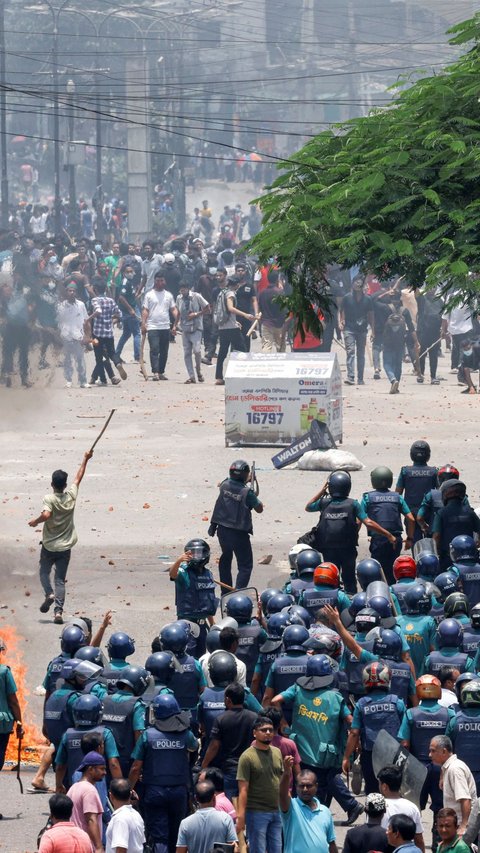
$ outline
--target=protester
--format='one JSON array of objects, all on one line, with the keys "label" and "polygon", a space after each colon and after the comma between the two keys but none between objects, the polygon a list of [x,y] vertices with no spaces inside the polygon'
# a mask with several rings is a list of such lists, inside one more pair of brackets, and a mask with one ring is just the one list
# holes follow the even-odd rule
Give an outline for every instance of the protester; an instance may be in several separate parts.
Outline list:
[{"label": "protester", "polygon": [[72,820],[72,814],[74,805],[70,797],[63,794],[54,794],[49,798],[50,824],[42,835],[38,849],[39,853],[63,853],[67,850],[77,853],[92,853],[92,843],[91,838],[85,830],[77,826]]},{"label": "protester", "polygon": [[114,810],[112,817],[108,825],[106,835],[106,853],[122,853],[126,851],[130,853],[143,853],[145,841],[144,821],[138,811],[132,807],[132,790],[128,782],[124,779],[115,779],[110,782],[109,791],[110,800]]},{"label": "protester", "polygon": [[281,815],[284,837],[284,853],[295,853],[298,849],[305,853],[337,853],[333,820],[329,810],[318,801],[316,794],[318,785],[315,773],[309,770],[301,770],[296,780],[297,797],[292,798],[289,788],[294,758],[287,756],[284,760],[284,770],[280,781],[279,798]]},{"label": "protester", "polygon": [[176,848],[176,853],[211,853],[214,843],[227,844],[236,844],[237,836],[232,819],[228,814],[216,808],[215,786],[210,780],[198,782],[195,788],[195,797],[197,805],[197,811],[188,817],[184,818],[180,824]]},{"label": "protester", "polygon": [[94,751],[86,754],[78,768],[82,773],[82,779],[71,786],[67,793],[73,803],[72,822],[78,827],[86,832],[89,836],[94,853],[99,853],[103,852],[102,835],[102,820],[103,808],[97,791],[95,787],[95,782],[103,778],[106,773],[106,762],[104,756]]}]

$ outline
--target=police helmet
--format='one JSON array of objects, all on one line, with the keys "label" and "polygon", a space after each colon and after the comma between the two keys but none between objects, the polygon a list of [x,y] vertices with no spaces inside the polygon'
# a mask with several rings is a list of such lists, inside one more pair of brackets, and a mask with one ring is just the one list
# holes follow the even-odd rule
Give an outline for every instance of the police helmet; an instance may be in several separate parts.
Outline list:
[{"label": "police helmet", "polygon": [[267,604],[270,598],[274,595],[283,591],[278,589],[267,588],[261,592],[260,596],[260,600],[262,607],[263,612],[265,612]]},{"label": "police helmet", "polygon": [[159,634],[162,650],[170,651],[176,655],[181,655],[184,653],[188,643],[188,636],[187,632],[183,626],[177,623],[172,623],[163,627]]},{"label": "police helmet", "polygon": [[298,555],[296,571],[298,577],[302,579],[311,580],[313,577],[313,573],[316,567],[321,563],[322,559],[321,554],[315,549],[310,548],[303,551]]},{"label": "police helmet", "polygon": [[456,620],[452,618],[448,618],[441,621],[437,626],[436,637],[437,648],[455,648],[459,649],[461,646],[463,634],[463,629],[460,623]]},{"label": "police helmet", "polygon": [[304,651],[303,645],[309,638],[309,633],[306,627],[301,625],[289,625],[284,629],[282,641],[285,651]]},{"label": "police helmet", "polygon": [[211,654],[208,660],[208,670],[210,678],[214,686],[219,687],[224,687],[237,680],[237,664],[234,655],[226,651],[221,650]]},{"label": "police helmet", "polygon": [[472,627],[476,630],[480,629],[480,603],[475,604],[470,611],[470,619]]},{"label": "police helmet", "polygon": [[242,460],[236,460],[230,465],[229,472],[229,477],[234,480],[246,483],[250,473],[250,466],[246,461]]},{"label": "police helmet", "polygon": [[429,674],[426,674],[417,679],[415,685],[417,698],[420,700],[428,699],[432,700],[441,698],[442,689],[440,680],[434,676]]},{"label": "police helmet", "polygon": [[[227,615],[235,619],[240,624],[246,624],[251,618],[253,610],[253,602],[246,594],[238,593],[231,596],[227,599],[225,611],[226,611]],[[291,603],[290,598],[288,603]]]},{"label": "police helmet", "polygon": [[99,678],[102,672],[102,667],[88,660],[79,660],[74,658],[73,660],[77,660],[78,664],[72,677],[75,682],[83,687],[88,682]]},{"label": "police helmet", "polygon": [[469,605],[467,596],[461,592],[457,591],[448,595],[444,603],[444,614],[445,618],[452,617],[460,613],[469,616]]},{"label": "police helmet", "polygon": [[376,661],[370,663],[365,666],[362,672],[362,678],[363,684],[366,689],[389,689],[391,678],[390,671],[387,665],[381,661]]},{"label": "police helmet", "polygon": [[439,559],[437,555],[432,553],[424,553],[417,560],[417,576],[420,578],[428,578],[432,580],[439,574]]},{"label": "police helmet", "polygon": [[351,477],[349,473],[342,470],[331,472],[328,482],[328,492],[332,498],[347,498],[351,490]]},{"label": "police helmet", "polygon": [[290,625],[302,625],[308,629],[311,626],[312,618],[308,610],[300,605],[294,604],[284,609],[280,612],[286,612],[288,615]]},{"label": "police helmet", "polygon": [[375,581],[379,581],[383,579],[381,563],[373,558],[368,558],[361,560],[357,563],[356,570],[357,579],[363,591],[365,591],[370,583]]},{"label": "police helmet", "polygon": [[107,644],[107,651],[111,659],[124,660],[135,652],[135,644],[133,639],[126,633],[122,631],[118,631],[111,635]]},{"label": "police helmet", "polygon": [[380,616],[375,609],[368,606],[361,609],[357,614],[354,622],[356,631],[361,634],[366,634],[374,628],[380,625]]},{"label": "police helmet", "polygon": [[281,612],[285,608],[290,607],[294,602],[293,596],[286,593],[276,593],[275,595],[271,596],[267,604],[266,610],[268,615],[275,613]]},{"label": "police helmet", "polygon": [[454,572],[441,572],[436,578],[434,582],[440,594],[440,602],[444,602],[449,595],[457,590],[457,577],[452,573]]},{"label": "police helmet", "polygon": [[179,714],[181,710],[179,705],[173,694],[166,694],[158,694],[154,699],[152,703],[153,713],[156,720],[164,720],[172,716]]},{"label": "police helmet", "polygon": [[86,636],[82,630],[77,626],[71,625],[67,625],[63,630],[61,636],[61,648],[62,652],[74,655],[77,650],[86,643]]},{"label": "police helmet", "polygon": [[132,689],[135,696],[141,696],[145,691],[149,684],[149,672],[143,667],[132,665],[122,668],[119,672],[119,677],[116,683],[118,688],[121,689],[125,686],[129,687]]},{"label": "police helmet", "polygon": [[297,560],[300,553],[306,550],[310,550],[310,546],[305,543],[297,543],[290,549],[288,557],[289,561],[290,568],[292,571],[296,571],[297,565]]},{"label": "police helmet", "polygon": [[463,672],[458,677],[455,682],[454,689],[458,700],[460,701],[461,691],[464,686],[468,683],[472,681],[480,681],[480,675],[470,672]]},{"label": "police helmet", "polygon": [[316,654],[324,654],[334,660],[338,661],[341,656],[343,649],[343,644],[338,634],[331,632],[323,632],[316,629],[303,644],[303,649],[312,651]]},{"label": "police helmet", "polygon": [[430,459],[431,451],[429,444],[425,441],[421,440],[417,440],[411,445],[410,450],[410,457],[413,462],[426,463]]},{"label": "police helmet", "polygon": [[325,585],[334,588],[338,588],[340,583],[340,575],[338,567],[333,562],[323,562],[315,568],[313,578],[315,585]]},{"label": "police helmet", "polygon": [[334,672],[331,659],[326,654],[316,654],[308,657],[306,669],[306,676],[309,677],[321,678],[323,682],[322,686],[326,686],[332,683],[334,678]]},{"label": "police helmet", "polygon": [[201,570],[206,566],[210,558],[210,548],[206,541],[200,538],[196,538],[188,541],[185,546],[184,551],[187,552],[191,552],[192,555],[189,561],[189,565],[195,570]]},{"label": "police helmet", "polygon": [[458,469],[454,466],[448,463],[447,465],[440,467],[438,471],[437,478],[438,485],[441,486],[443,482],[449,479],[459,479],[460,473]]},{"label": "police helmet", "polygon": [[472,537],[467,535],[461,535],[454,537],[450,544],[450,556],[453,562],[464,560],[478,559],[478,550]]},{"label": "police helmet", "polygon": [[278,639],[282,637],[285,629],[290,623],[288,613],[284,611],[280,612],[274,613],[267,618],[267,634],[270,639]]},{"label": "police helmet", "polygon": [[408,586],[404,596],[404,602],[407,614],[415,615],[420,614],[428,614],[431,608],[431,596],[427,590],[425,585],[421,583],[415,583]]},{"label": "police helmet", "polygon": [[353,619],[355,619],[358,612],[367,606],[367,599],[366,592],[363,591],[354,595],[348,608],[348,612]]},{"label": "police helmet", "polygon": [[387,619],[392,617],[392,608],[391,603],[389,599],[381,595],[376,595],[369,599],[368,600],[368,606],[373,609],[377,612],[381,619]]},{"label": "police helmet", "polygon": [[416,563],[412,556],[402,555],[395,559],[393,566],[393,574],[396,581],[404,578],[408,578],[412,579],[416,577],[417,571]]},{"label": "police helmet", "polygon": [[60,677],[66,681],[75,681],[75,672],[81,662],[75,658],[72,658],[65,661],[60,672]]},{"label": "police helmet", "polygon": [[145,669],[161,684],[167,685],[170,682],[175,671],[175,667],[172,653],[167,651],[163,651],[161,652],[156,652],[148,656],[147,660],[145,662]]},{"label": "police helmet", "polygon": [[376,466],[371,472],[370,477],[373,488],[379,490],[388,489],[392,486],[393,480],[393,473],[387,466]]},{"label": "police helmet", "polygon": [[379,636],[375,639],[373,646],[373,652],[383,658],[383,657],[395,660],[400,660],[402,652],[402,638],[394,631],[389,629],[381,628],[379,632]]},{"label": "police helmet", "polygon": [[449,500],[456,499],[464,499],[466,495],[466,486],[464,482],[455,479],[451,479],[443,482],[440,488],[442,502],[445,507]]},{"label": "police helmet", "polygon": [[83,646],[75,652],[74,657],[78,659],[92,662],[103,668],[105,667],[105,659],[103,654],[100,648],[89,645],[87,646]]},{"label": "police helmet", "polygon": [[96,726],[101,722],[103,710],[103,705],[99,698],[93,694],[86,694],[78,697],[72,705],[72,715],[75,727],[92,727]]},{"label": "police helmet", "polygon": [[212,628],[207,634],[205,639],[207,652],[211,653],[220,649],[220,630],[214,629]]},{"label": "police helmet", "polygon": [[480,680],[472,680],[463,685],[463,686],[460,690],[459,703],[462,708],[469,708],[480,707]]}]

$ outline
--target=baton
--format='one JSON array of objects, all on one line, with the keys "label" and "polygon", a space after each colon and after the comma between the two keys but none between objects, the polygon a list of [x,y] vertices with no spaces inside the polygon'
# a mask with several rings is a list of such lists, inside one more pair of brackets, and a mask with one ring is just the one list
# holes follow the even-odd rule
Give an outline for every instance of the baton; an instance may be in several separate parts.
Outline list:
[{"label": "baton", "polygon": [[442,336],[441,335],[438,339],[422,352],[418,357],[418,359],[419,359],[426,355],[430,350],[441,342],[442,338]]},{"label": "baton", "polygon": [[20,791],[23,796],[24,791],[20,773],[21,773],[21,757],[23,734],[23,729],[21,734],[18,738],[17,759],[17,763],[16,776],[20,787]]},{"label": "baton", "polygon": [[146,333],[142,333],[141,347],[140,356],[140,370],[145,380],[148,381],[148,375],[145,367],[144,354],[146,335]]},{"label": "baton", "polygon": [[255,330],[263,314],[259,313],[258,317],[254,320],[252,324],[248,330],[246,334],[247,337],[250,337]]},{"label": "baton", "polygon": [[236,588],[224,583],[217,579],[213,577],[213,581],[222,588],[223,588],[231,592],[237,591],[236,590]]},{"label": "baton", "polygon": [[256,476],[255,465],[255,461],[253,461],[251,466],[250,485],[255,495],[258,496],[259,494],[259,485],[258,480]]},{"label": "baton", "polygon": [[95,447],[105,432],[111,420],[116,409],[112,409],[101,431],[95,440],[89,451],[91,453],[92,453]]}]

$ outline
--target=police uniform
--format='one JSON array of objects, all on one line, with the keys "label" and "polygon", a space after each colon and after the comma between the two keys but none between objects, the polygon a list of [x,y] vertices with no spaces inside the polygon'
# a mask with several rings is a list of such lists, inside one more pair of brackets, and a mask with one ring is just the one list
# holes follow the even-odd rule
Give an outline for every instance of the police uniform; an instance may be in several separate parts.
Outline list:
[{"label": "police uniform", "polygon": [[169,686],[175,697],[181,709],[190,711],[192,718],[192,727],[196,726],[196,711],[199,698],[202,688],[206,687],[206,680],[201,666],[198,660],[187,654],[177,656],[177,659],[182,667],[182,672],[175,671],[170,681]]},{"label": "police uniform", "polygon": [[43,680],[42,685],[45,689],[47,694],[53,693],[56,689],[57,682],[60,676],[64,663],[74,657],[71,654],[62,652],[49,662],[44,680]]},{"label": "police uniform", "polygon": [[409,664],[404,661],[400,661],[376,654],[366,649],[362,649],[359,660],[363,667],[370,663],[381,660],[387,665],[390,671],[391,680],[390,685],[390,692],[402,700],[406,705],[410,697],[415,694],[415,684]]},{"label": "police uniform", "polygon": [[[363,682],[363,671],[365,664],[357,658],[357,656],[345,647],[340,665],[341,670],[345,672],[347,678],[349,693],[356,697],[365,695],[365,688]],[[366,640],[366,635],[358,632],[354,636],[355,641],[364,649],[371,650],[373,643]]]},{"label": "police uniform", "polygon": [[[309,655],[299,652],[294,651],[284,653],[276,658],[271,667],[266,679],[265,686],[273,690],[273,695],[282,694],[291,686],[296,682],[299,677],[305,675]],[[285,708],[283,713],[288,724],[290,724],[292,719],[290,708]]]},{"label": "police uniform", "polygon": [[184,561],[179,567],[177,576],[174,580],[175,584],[175,595],[177,614],[177,619],[186,619],[200,625],[200,634],[187,649],[197,658],[204,654],[206,649],[207,617],[215,615],[218,605],[218,600],[215,594],[215,584],[211,571],[205,567],[201,572],[197,572]]},{"label": "police uniform", "polygon": [[389,587],[390,592],[397,614],[406,614],[405,595],[410,585],[418,582],[416,578],[401,578],[401,579]]},{"label": "police uniform", "polygon": [[409,752],[427,768],[427,776],[420,795],[420,810],[424,809],[430,796],[432,810],[435,816],[437,811],[443,807],[443,793],[439,786],[441,768],[430,761],[429,754],[430,741],[434,737],[446,734],[448,724],[455,716],[455,711],[451,708],[446,708],[440,705],[437,700],[422,699],[418,706],[407,710],[404,717],[398,733],[398,738],[402,741],[409,741]]},{"label": "police uniform", "polygon": [[[422,518],[431,532],[434,520],[439,510],[443,508],[443,502],[440,488],[434,488],[427,492],[423,499],[417,514],[417,518]],[[469,506],[469,502],[467,496],[463,500],[464,506]]]},{"label": "police uniform", "polygon": [[242,589],[248,586],[253,566],[253,556],[250,537],[253,532],[252,509],[261,504],[249,485],[234,479],[228,478],[220,486],[220,493],[215,504],[210,523],[217,525],[217,534],[222,551],[219,563],[219,570],[221,582],[233,587],[232,576],[232,559],[235,554],[238,566],[238,573],[235,588]]},{"label": "police uniform", "polygon": [[73,774],[83,760],[84,755],[81,749],[81,739],[86,733],[93,732],[97,732],[102,735],[104,747],[104,754],[107,764],[109,759],[119,757],[118,750],[112,732],[103,725],[86,727],[76,727],[68,728],[62,737],[56,755],[56,765],[66,765],[66,773],[64,785],[67,789],[72,783],[72,778]]},{"label": "police uniform", "polygon": [[440,671],[443,666],[450,666],[458,669],[461,673],[474,671],[474,660],[465,653],[461,652],[457,649],[447,647],[431,652],[427,657],[425,663],[425,672],[438,677]]},{"label": "police uniform", "polygon": [[479,747],[480,725],[480,708],[472,708],[464,709],[459,707],[454,718],[449,722],[446,733],[452,740],[456,757],[467,764],[475,780],[478,795],[480,796],[480,752]]},{"label": "police uniform", "polygon": [[393,574],[393,563],[400,554],[402,547],[402,517],[410,513],[409,507],[401,495],[388,489],[376,489],[365,493],[362,498],[361,505],[367,516],[396,537],[396,543],[393,547],[386,538],[374,532],[368,534],[370,538],[370,544],[369,548],[372,558],[376,559],[381,563],[387,582],[392,585],[395,581]]},{"label": "police uniform", "polygon": [[381,689],[373,690],[367,695],[359,699],[354,710],[351,730],[359,730],[362,748],[360,759],[365,785],[365,794],[378,792],[378,782],[374,773],[372,763],[372,752],[375,741],[381,729],[384,729],[396,739],[406,708],[404,702],[394,694]]},{"label": "police uniform", "polygon": [[125,690],[117,690],[114,694],[105,697],[103,701],[103,708],[102,723],[108,727],[114,736],[119,754],[119,759],[123,777],[127,779],[131,764],[131,755],[135,742],[135,732],[145,730],[146,724],[145,717],[146,707],[142,700]]},{"label": "police uniform", "polygon": [[470,609],[480,602],[480,565],[473,558],[472,560],[456,561],[453,566],[449,567],[449,571],[451,571],[461,580],[462,590],[468,598]]},{"label": "police uniform", "polygon": [[465,505],[461,498],[452,498],[438,512],[433,522],[432,532],[440,535],[439,557],[440,563],[440,572],[448,569],[452,563],[449,550],[450,544],[455,537],[461,535],[467,535],[473,538],[475,533],[480,533],[480,521],[473,509]]},{"label": "police uniform", "polygon": [[300,602],[302,595],[305,590],[313,588],[314,584],[312,579],[310,580],[294,577],[284,584],[283,590],[286,594],[290,594],[294,597],[296,605]]},{"label": "police uniform", "polygon": [[238,646],[236,652],[236,656],[246,665],[246,680],[247,686],[250,686],[258,659],[260,652],[260,648],[268,639],[265,629],[255,620],[243,624],[239,624],[237,629],[239,636]]},{"label": "police uniform", "polygon": [[340,590],[327,585],[320,585],[316,584],[310,589],[305,589],[302,595],[300,604],[307,609],[313,619],[315,619],[317,611],[327,604],[337,609],[340,614],[350,606],[350,600],[346,593]]},{"label": "police uniform", "polygon": [[436,626],[435,620],[431,616],[419,614],[406,614],[398,617],[399,625],[408,644],[410,655],[413,662],[417,679],[425,673],[425,661],[435,644]]},{"label": "police uniform", "polygon": [[100,676],[99,682],[105,685],[107,691],[110,695],[116,691],[116,684],[121,674],[121,670],[129,665],[127,661],[122,659],[110,659],[109,663],[104,667]]},{"label": "police uniform", "polygon": [[48,739],[57,749],[64,733],[68,728],[73,727],[72,705],[81,693],[77,690],[66,685],[52,693],[45,702],[44,711],[44,723]]},{"label": "police uniform", "polygon": [[339,568],[346,592],[353,595],[356,593],[356,585],[355,568],[357,553],[359,522],[366,519],[367,515],[357,500],[347,498],[322,498],[307,504],[306,511],[311,512],[320,512],[320,517],[316,529],[316,539],[314,546],[322,553],[324,561],[331,561]]},{"label": "police uniform", "polygon": [[254,671],[255,675],[260,674],[260,679],[257,697],[262,698],[265,690],[267,676],[273,663],[282,653],[282,645],[280,640],[278,646],[278,647],[271,651],[260,651]]},{"label": "police uniform", "polygon": [[[427,492],[436,488],[437,482],[438,469],[425,463],[416,462],[412,465],[402,466],[396,485],[396,489],[401,493],[403,492],[406,502],[415,518],[416,518],[423,500]],[[416,542],[422,538],[423,534],[420,528],[416,521],[415,525],[414,542]]]}]

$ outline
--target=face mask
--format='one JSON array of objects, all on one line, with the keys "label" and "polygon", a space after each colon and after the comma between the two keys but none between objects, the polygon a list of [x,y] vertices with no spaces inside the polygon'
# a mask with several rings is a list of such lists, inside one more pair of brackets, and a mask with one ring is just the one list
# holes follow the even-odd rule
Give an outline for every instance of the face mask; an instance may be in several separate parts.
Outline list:
[{"label": "face mask", "polygon": [[102,252],[102,246],[100,244],[96,244],[94,247],[96,253]]},{"label": "face mask", "polygon": [[210,267],[209,266],[208,271],[210,275],[215,275],[217,271],[217,268],[215,267]]},{"label": "face mask", "polygon": [[129,273],[125,276],[128,280],[132,280],[134,277],[134,273]]},{"label": "face mask", "polygon": [[58,257],[55,255],[54,255],[50,257],[49,262],[53,264],[58,262]]},{"label": "face mask", "polygon": [[49,282],[48,287],[50,291],[54,291],[56,288],[56,284],[53,282]]},{"label": "face mask", "polygon": [[469,348],[471,349],[464,349],[463,351],[463,355],[467,356],[471,356],[472,355],[473,349]]}]

